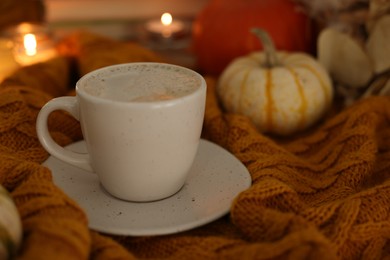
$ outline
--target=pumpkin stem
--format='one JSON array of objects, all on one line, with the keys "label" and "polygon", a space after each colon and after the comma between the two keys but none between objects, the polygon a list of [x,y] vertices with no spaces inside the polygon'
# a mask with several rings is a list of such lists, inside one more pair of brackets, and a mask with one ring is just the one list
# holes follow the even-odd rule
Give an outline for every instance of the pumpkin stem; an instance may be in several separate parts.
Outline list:
[{"label": "pumpkin stem", "polygon": [[265,54],[265,66],[269,67],[273,67],[281,65],[281,64],[277,56],[277,54],[275,46],[272,39],[266,31],[262,29],[258,28],[252,28],[251,31],[253,33],[258,37],[263,46],[263,50]]}]

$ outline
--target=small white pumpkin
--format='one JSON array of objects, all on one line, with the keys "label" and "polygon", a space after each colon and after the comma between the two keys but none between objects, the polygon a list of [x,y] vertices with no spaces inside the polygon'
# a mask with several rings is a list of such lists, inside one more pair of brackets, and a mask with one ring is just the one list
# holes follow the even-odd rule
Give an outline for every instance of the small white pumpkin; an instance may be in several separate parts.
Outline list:
[{"label": "small white pumpkin", "polygon": [[0,259],[10,259],[15,257],[17,251],[20,245],[22,236],[22,227],[19,214],[13,201],[10,195],[4,187],[0,185]]},{"label": "small white pumpkin", "polygon": [[333,88],[331,80],[327,72],[318,61],[306,53],[298,53],[276,52],[272,41],[266,32],[260,29],[252,30],[261,38],[264,48],[263,52],[255,52],[243,57],[233,60],[222,73],[218,81],[217,94],[224,108],[229,112],[239,113],[249,117],[261,132],[283,135],[288,135],[308,127],[317,121],[331,105],[333,98]]}]

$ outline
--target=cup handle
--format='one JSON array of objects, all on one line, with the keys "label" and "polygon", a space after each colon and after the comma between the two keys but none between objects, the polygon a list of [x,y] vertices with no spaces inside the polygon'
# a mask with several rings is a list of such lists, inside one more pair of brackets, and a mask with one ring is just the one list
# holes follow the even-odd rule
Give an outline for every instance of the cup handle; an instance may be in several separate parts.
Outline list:
[{"label": "cup handle", "polygon": [[49,115],[54,111],[59,110],[63,110],[69,112],[75,119],[79,120],[79,107],[78,102],[76,97],[59,97],[51,100],[43,106],[38,115],[36,123],[36,129],[39,141],[46,150],[53,156],[65,162],[85,170],[89,172],[93,172],[90,162],[88,154],[78,153],[68,150],[62,147],[55,142],[51,136],[49,132],[47,123]]}]

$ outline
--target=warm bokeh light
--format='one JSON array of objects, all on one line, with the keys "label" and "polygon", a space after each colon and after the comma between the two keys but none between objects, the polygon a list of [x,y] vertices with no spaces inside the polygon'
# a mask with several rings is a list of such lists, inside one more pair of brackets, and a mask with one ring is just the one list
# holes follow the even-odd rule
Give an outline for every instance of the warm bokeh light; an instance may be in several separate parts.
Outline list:
[{"label": "warm bokeh light", "polygon": [[27,34],[25,35],[24,36],[24,46],[26,53],[26,55],[31,56],[36,55],[37,51],[37,43],[36,38],[34,34]]},{"label": "warm bokeh light", "polygon": [[164,13],[163,15],[162,13],[161,20],[162,24],[166,26],[170,25],[171,24],[173,19],[171,14],[169,13]]}]

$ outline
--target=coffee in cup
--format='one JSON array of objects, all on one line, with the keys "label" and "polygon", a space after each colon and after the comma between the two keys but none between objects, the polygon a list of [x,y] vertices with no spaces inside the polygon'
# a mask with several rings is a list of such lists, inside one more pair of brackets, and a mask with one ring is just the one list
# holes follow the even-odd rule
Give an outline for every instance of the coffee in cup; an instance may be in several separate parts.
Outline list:
[{"label": "coffee in cup", "polygon": [[[146,62],[114,65],[96,70],[85,75],[76,83],[76,97],[59,97],[48,102],[41,110],[37,119],[37,134],[42,145],[52,156],[90,172],[96,173],[102,185],[110,194],[121,199],[132,201],[151,201],[166,198],[177,192],[184,184],[187,173],[192,165],[198,148],[204,115],[206,90],[205,78],[193,70],[171,64]],[[55,110],[65,110],[79,120],[88,152],[87,154],[77,154],[59,146],[50,136],[47,125],[48,116]]]}]

